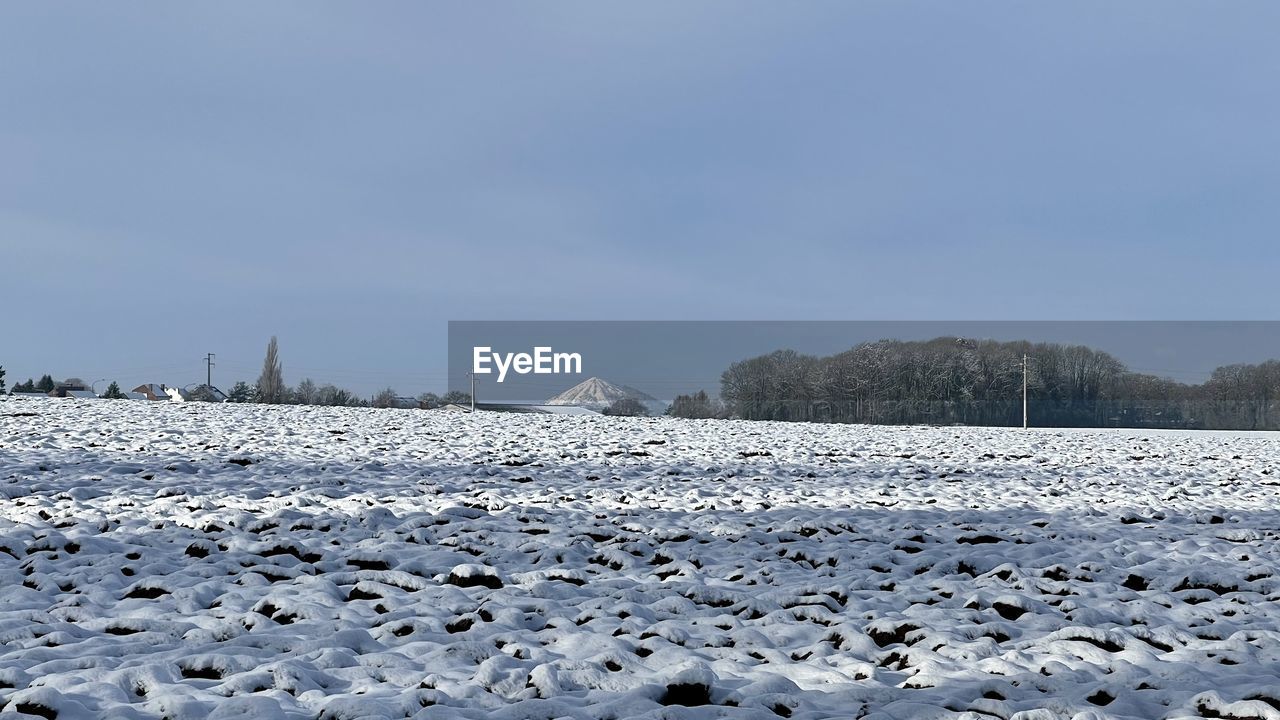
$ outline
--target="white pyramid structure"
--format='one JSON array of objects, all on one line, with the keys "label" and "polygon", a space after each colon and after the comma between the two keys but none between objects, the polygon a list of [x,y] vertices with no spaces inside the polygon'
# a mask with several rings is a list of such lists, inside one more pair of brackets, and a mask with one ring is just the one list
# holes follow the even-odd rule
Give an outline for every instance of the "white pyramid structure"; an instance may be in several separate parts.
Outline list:
[{"label": "white pyramid structure", "polygon": [[586,407],[597,410],[603,410],[618,400],[626,398],[633,398],[648,406],[652,404],[662,404],[657,399],[641,391],[625,386],[616,385],[597,377],[592,377],[547,400],[546,405],[572,405]]}]

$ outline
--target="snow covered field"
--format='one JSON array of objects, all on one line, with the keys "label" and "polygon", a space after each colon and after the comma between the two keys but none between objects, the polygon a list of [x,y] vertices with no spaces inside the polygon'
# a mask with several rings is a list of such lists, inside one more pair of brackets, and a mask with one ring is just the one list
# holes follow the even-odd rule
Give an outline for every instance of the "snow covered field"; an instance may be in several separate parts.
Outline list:
[{"label": "snow covered field", "polygon": [[282,407],[50,400],[0,403],[0,717],[117,718],[577,718],[1280,717],[1280,444],[1269,438],[1221,434],[902,428]]}]

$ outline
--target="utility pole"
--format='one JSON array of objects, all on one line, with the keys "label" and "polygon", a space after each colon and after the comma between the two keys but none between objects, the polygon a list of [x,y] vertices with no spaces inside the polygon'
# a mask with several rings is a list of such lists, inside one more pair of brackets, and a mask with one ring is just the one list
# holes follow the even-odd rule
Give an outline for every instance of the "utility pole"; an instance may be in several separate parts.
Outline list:
[{"label": "utility pole", "polygon": [[207,368],[207,374],[206,387],[212,389],[211,378],[211,372],[212,368],[215,364],[213,361],[216,355],[212,353],[207,353],[205,360]]},{"label": "utility pole", "polygon": [[476,409],[476,388],[477,380],[474,372],[469,372],[468,374],[470,378],[471,386],[471,391],[470,395],[471,401],[470,411],[474,413]]},{"label": "utility pole", "polygon": [[1028,420],[1028,357],[1025,352],[1022,359],[1022,370],[1023,378],[1022,389],[1023,411],[1023,429],[1027,430],[1029,425]]}]

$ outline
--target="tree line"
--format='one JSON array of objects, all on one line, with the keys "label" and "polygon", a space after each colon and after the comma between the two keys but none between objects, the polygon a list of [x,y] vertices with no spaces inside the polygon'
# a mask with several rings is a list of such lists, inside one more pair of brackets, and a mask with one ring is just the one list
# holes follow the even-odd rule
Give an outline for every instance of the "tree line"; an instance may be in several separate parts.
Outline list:
[{"label": "tree line", "polygon": [[[392,388],[386,388],[369,398],[365,398],[349,390],[330,384],[319,384],[310,378],[305,378],[292,388],[285,383],[277,338],[273,336],[268,343],[262,370],[256,382],[237,381],[226,394],[225,398],[228,402],[384,408],[399,407],[434,408],[449,404],[469,405],[471,398],[467,392],[451,391],[441,395],[427,392],[410,399],[402,397]],[[15,385],[11,392],[50,393],[59,385],[50,374],[45,374],[38,381],[31,379]],[[215,389],[202,384],[192,389],[183,391],[187,400],[216,402],[223,399]],[[123,399],[127,397],[116,382],[112,381],[99,397],[106,399]],[[4,368],[0,365],[0,394],[5,393]],[[65,383],[80,386],[88,386],[82,381],[73,377]]]},{"label": "tree line", "polygon": [[684,417],[733,417],[763,420],[903,424],[1019,425],[1022,421],[1023,356],[1027,356],[1027,380],[1030,423],[1037,426],[1192,428],[1265,430],[1280,429],[1280,361],[1222,366],[1204,383],[1190,384],[1130,370],[1112,355],[1086,346],[1050,343],[975,341],[940,338],[928,341],[884,340],[861,344],[836,355],[820,357],[785,349],[734,363],[721,375],[720,403],[703,393],[677,397],[668,414]]},{"label": "tree line", "polygon": [[677,395],[666,411],[667,416],[689,419],[723,419],[729,417],[729,413],[722,402],[717,398],[712,397],[703,389],[688,395]]},{"label": "tree line", "polygon": [[383,408],[404,407],[432,408],[447,404],[470,404],[470,395],[459,391],[451,391],[441,396],[429,392],[420,394],[408,402],[392,388],[385,388],[367,400],[350,391],[328,384],[319,385],[307,377],[292,388],[285,384],[277,337],[273,336],[269,341],[263,363],[263,368],[254,386],[242,381],[236,382],[228,394],[228,402],[254,402],[268,404],[286,404]]},{"label": "tree line", "polygon": [[[37,381],[29,377],[25,382],[18,383],[13,386],[12,391],[16,393],[29,392],[37,392],[46,393],[50,392],[55,388],[56,383],[50,374],[45,374]],[[4,391],[4,386],[2,381],[0,381],[0,391]],[[0,378],[3,378],[3,372],[0,368]]]},{"label": "tree line", "polygon": [[[68,378],[61,383],[56,382],[50,374],[44,374],[38,381],[30,378],[13,386],[11,393],[32,393],[49,394],[58,386],[74,388],[88,388],[92,386],[79,378]],[[113,381],[109,385],[106,390],[100,397],[108,399],[122,399],[126,397],[117,383]],[[0,366],[0,394],[4,394],[6,390],[4,380],[5,370]]]}]

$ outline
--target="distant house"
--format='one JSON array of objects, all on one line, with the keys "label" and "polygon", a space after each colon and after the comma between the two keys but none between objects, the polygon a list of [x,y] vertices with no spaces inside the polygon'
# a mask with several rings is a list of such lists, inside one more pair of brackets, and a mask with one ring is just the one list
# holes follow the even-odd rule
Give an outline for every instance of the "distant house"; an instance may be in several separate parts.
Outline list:
[{"label": "distant house", "polygon": [[[51,397],[65,398],[69,396],[69,393],[89,391],[89,387],[82,381],[76,378],[72,378],[56,384],[53,390],[47,394]],[[96,397],[96,394],[89,392],[89,396]]]},{"label": "distant house", "polygon": [[75,390],[67,389],[62,397],[80,399],[100,399],[97,394],[89,390]]},{"label": "distant house", "polygon": [[186,401],[215,402],[227,402],[230,397],[219,389],[211,385],[202,384],[188,389],[184,389],[180,392]]},{"label": "distant house", "polygon": [[154,401],[166,401],[171,399],[164,384],[153,384],[143,384],[133,389],[131,393],[136,393],[141,395],[146,399]]},{"label": "distant house", "polygon": [[123,394],[125,399],[130,400],[138,400],[144,401],[152,399],[148,395],[138,392],[127,392]]},{"label": "distant house", "polygon": [[149,383],[135,387],[129,395],[137,394],[148,400],[177,402],[198,401],[224,402],[228,399],[227,395],[215,387],[202,384],[188,389],[171,388],[164,384]]}]

